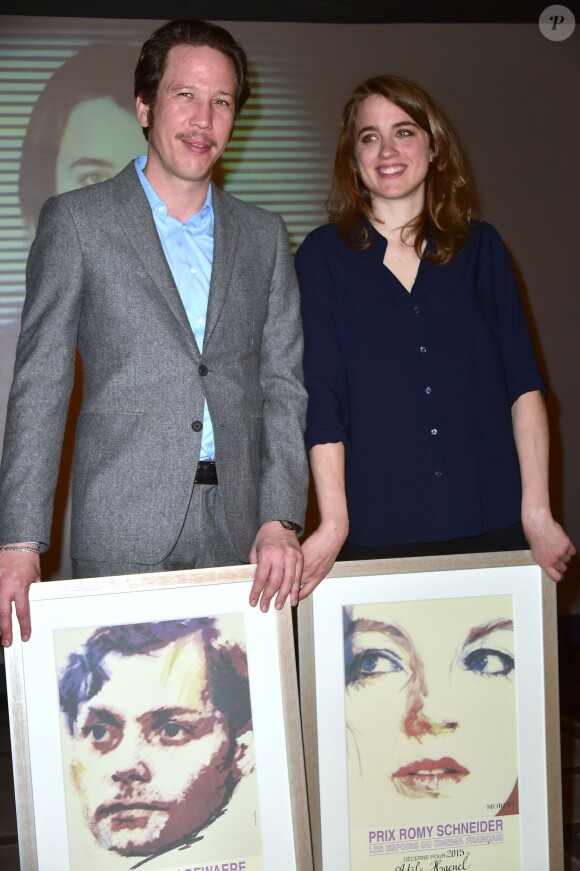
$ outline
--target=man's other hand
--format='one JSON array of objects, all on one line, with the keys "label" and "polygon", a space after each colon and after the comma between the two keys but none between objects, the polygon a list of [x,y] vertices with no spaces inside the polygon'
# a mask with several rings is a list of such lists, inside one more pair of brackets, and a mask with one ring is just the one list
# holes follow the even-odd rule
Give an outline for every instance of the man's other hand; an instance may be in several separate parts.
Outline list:
[{"label": "man's other hand", "polygon": [[26,551],[0,551],[0,634],[3,648],[11,645],[13,637],[12,628],[12,605],[14,601],[17,618],[20,626],[21,637],[23,641],[29,640],[31,633],[31,625],[29,599],[29,588],[31,583],[40,581],[40,559],[38,553]]},{"label": "man's other hand", "polygon": [[250,594],[250,604],[255,607],[260,601],[260,608],[265,614],[269,609],[270,602],[276,594],[275,609],[281,609],[289,595],[292,606],[298,603],[303,564],[303,555],[295,532],[284,528],[278,520],[264,523],[259,529],[250,553],[250,562],[258,564]]}]

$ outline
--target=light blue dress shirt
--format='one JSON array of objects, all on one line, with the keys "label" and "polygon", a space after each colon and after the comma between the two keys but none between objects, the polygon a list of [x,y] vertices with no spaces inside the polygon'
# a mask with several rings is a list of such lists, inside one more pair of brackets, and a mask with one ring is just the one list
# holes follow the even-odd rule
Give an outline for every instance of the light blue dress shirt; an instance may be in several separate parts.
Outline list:
[{"label": "light blue dress shirt", "polygon": [[[150,204],[154,220],[165,255],[183,304],[200,353],[203,349],[203,345],[212,268],[214,243],[214,216],[212,204],[212,190],[210,185],[203,209],[183,223],[168,214],[168,208],[152,187],[143,172],[147,158],[143,155],[136,158],[135,167],[139,178]],[[204,406],[202,440],[200,454],[200,460],[215,459],[213,427],[206,401]]]}]

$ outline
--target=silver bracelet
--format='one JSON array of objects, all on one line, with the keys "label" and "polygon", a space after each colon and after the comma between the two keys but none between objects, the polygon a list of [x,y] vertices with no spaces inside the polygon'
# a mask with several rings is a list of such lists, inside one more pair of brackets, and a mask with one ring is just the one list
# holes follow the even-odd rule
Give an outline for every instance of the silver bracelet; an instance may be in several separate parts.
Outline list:
[{"label": "silver bracelet", "polygon": [[36,553],[39,554],[41,550],[37,547],[22,545],[7,545],[5,546],[0,546],[0,551],[16,551]]}]

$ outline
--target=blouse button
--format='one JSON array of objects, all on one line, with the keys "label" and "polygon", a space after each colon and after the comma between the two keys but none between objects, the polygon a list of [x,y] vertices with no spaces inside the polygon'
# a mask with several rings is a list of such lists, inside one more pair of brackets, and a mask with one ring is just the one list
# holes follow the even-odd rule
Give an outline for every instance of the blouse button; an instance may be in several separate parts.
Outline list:
[{"label": "blouse button", "polygon": [[432,436],[436,436],[438,433],[438,429],[436,428],[431,428],[431,432],[430,430]]},{"label": "blouse button", "polygon": [[428,351],[427,350],[425,346],[421,346],[419,349],[420,353],[424,354]]},{"label": "blouse button", "polygon": [[432,389],[429,385],[428,387],[426,387],[425,392],[428,396],[429,395],[432,393]]}]

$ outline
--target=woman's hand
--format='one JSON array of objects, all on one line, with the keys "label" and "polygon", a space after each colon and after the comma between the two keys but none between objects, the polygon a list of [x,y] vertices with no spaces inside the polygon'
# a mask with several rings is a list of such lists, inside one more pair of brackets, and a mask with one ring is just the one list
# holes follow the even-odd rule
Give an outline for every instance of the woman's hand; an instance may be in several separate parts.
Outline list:
[{"label": "woman's hand", "polygon": [[348,534],[348,524],[341,526],[337,523],[322,523],[306,540],[302,546],[304,558],[304,564],[301,587],[299,595],[300,600],[306,598],[326,576],[333,566],[337,556]]},{"label": "woman's hand", "polygon": [[304,565],[299,600],[306,598],[326,576],[332,567],[349,531],[349,521],[345,487],[345,448],[341,442],[314,445],[310,451],[310,464],[315,486],[321,523],[313,534],[308,537],[302,546]]},{"label": "woman's hand", "polygon": [[523,528],[534,558],[538,564],[549,576],[554,581],[562,580],[572,556],[576,553],[576,548],[560,524],[554,519],[549,511],[543,510],[534,512],[530,512],[528,517],[522,517]]},{"label": "woman's hand", "polygon": [[543,399],[539,391],[531,391],[520,396],[512,406],[512,416],[514,436],[520,468],[522,484],[522,502],[521,517],[523,529],[535,560],[554,582],[562,579],[571,558],[576,552],[575,547],[559,523],[554,520],[550,507],[548,479],[549,432],[547,415]]}]

